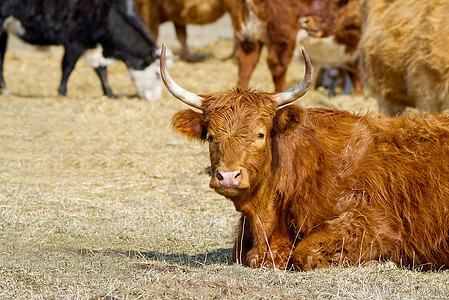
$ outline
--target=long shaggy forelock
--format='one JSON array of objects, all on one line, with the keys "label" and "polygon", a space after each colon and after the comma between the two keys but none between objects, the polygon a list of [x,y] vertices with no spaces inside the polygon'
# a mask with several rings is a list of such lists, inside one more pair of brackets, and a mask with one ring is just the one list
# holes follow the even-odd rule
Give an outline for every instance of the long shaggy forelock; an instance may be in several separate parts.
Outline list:
[{"label": "long shaggy forelock", "polygon": [[267,127],[271,127],[272,121],[276,112],[276,103],[273,99],[272,94],[266,93],[261,93],[250,90],[243,90],[236,88],[230,91],[203,95],[203,113],[205,124],[211,125],[220,131],[244,136],[252,126],[250,125],[257,121],[262,121]]},{"label": "long shaggy forelock", "polygon": [[276,103],[273,97],[273,93],[258,92],[258,91],[247,89],[249,90],[243,90],[237,87],[229,91],[207,94],[199,95],[203,98],[202,107],[204,112],[211,112],[217,109],[228,107],[237,106],[244,106],[253,107],[258,110],[268,109],[269,110],[273,109],[273,114],[276,109]]}]

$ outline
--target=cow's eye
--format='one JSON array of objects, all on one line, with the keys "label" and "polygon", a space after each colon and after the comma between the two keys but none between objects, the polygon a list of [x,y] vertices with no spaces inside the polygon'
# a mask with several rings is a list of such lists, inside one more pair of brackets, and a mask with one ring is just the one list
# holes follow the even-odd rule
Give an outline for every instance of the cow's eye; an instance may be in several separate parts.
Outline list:
[{"label": "cow's eye", "polygon": [[212,142],[214,141],[213,137],[208,133],[207,132],[206,139],[207,141]]},{"label": "cow's eye", "polygon": [[257,138],[259,139],[261,139],[265,138],[265,134],[263,133],[258,133]]}]

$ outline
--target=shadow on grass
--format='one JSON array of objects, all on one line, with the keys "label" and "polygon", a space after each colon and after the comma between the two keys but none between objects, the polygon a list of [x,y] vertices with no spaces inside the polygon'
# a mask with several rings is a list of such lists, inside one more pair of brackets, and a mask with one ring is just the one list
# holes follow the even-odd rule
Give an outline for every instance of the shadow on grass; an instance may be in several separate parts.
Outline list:
[{"label": "shadow on grass", "polygon": [[192,63],[198,63],[203,62],[209,59],[214,58],[214,56],[210,53],[192,53],[190,57],[187,62]]},{"label": "shadow on grass", "polygon": [[108,255],[115,256],[126,257],[140,259],[144,262],[149,261],[147,260],[164,262],[169,264],[183,266],[193,268],[200,268],[206,265],[217,264],[228,265],[232,265],[232,248],[220,248],[222,249],[217,249],[211,252],[207,252],[193,255],[182,253],[172,253],[168,254],[155,251],[140,251],[100,250],[85,249],[77,250],[77,253],[84,256]]},{"label": "shadow on grass", "polygon": [[210,59],[216,59],[222,61],[226,61],[234,58],[234,51],[228,55],[224,57],[217,57],[211,53],[193,53],[187,62],[192,63],[197,63],[204,62]]}]

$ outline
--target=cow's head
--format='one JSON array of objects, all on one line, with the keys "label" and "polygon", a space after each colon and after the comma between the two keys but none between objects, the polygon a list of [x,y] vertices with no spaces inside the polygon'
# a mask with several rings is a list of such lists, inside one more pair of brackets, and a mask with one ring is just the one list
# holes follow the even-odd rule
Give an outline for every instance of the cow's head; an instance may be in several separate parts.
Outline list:
[{"label": "cow's head", "polygon": [[307,31],[310,36],[317,37],[325,37],[334,35],[343,30],[353,29],[360,31],[361,22],[359,5],[358,0],[314,0],[311,4],[298,19],[300,26]]},{"label": "cow's head", "polygon": [[287,91],[279,94],[257,92],[249,90],[241,90],[237,88],[232,91],[198,95],[185,90],[176,84],[169,75],[165,63],[165,45],[163,45],[161,57],[161,73],[163,81],[169,91],[177,98],[187,104],[201,111],[197,112],[190,109],[179,112],[173,116],[172,123],[175,130],[192,139],[209,142],[212,177],[209,185],[218,193],[232,199],[240,196],[245,193],[250,193],[259,187],[262,180],[270,169],[272,158],[271,154],[273,141],[277,136],[291,133],[301,121],[303,110],[296,106],[281,107],[293,102],[305,94],[310,86],[312,77],[312,69],[307,53],[303,50],[306,66],[306,72],[303,80],[298,86]]},{"label": "cow's head", "polygon": [[160,99],[162,92],[162,85],[159,74],[158,51],[155,43],[150,36],[143,23],[138,17],[134,9],[133,0],[115,0],[110,7],[106,25],[107,31],[106,36],[102,42],[103,46],[103,53],[105,57],[110,57],[122,60],[127,66],[131,77],[136,87],[139,96],[148,100],[152,101]]}]

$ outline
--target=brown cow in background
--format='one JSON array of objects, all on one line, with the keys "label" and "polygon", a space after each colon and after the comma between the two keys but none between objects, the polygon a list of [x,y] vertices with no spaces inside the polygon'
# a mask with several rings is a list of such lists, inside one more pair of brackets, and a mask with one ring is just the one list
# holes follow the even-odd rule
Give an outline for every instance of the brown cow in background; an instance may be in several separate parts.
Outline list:
[{"label": "brown cow in background", "polygon": [[212,172],[210,187],[232,201],[237,211],[243,213],[233,255],[233,261],[254,267],[294,268],[304,270],[333,265],[345,265],[359,264],[369,260],[390,260],[398,265],[431,269],[447,268],[449,261],[449,116],[429,115],[409,117],[362,116],[335,109],[323,108],[304,109],[295,105],[285,106],[299,98],[306,92],[311,82],[311,66],[305,51],[306,73],[302,83],[295,88],[282,93],[261,93],[237,88],[231,91],[199,95],[184,90],[173,81],[167,71],[163,49],[161,60],[161,75],[169,91],[180,100],[201,111],[185,110],[174,115],[172,122],[174,130],[196,140],[207,142],[209,146]]},{"label": "brown cow in background", "polygon": [[136,5],[137,10],[144,22],[148,27],[155,40],[158,38],[158,28],[160,24],[167,21],[171,21],[174,23],[176,34],[182,46],[182,57],[185,61],[190,59],[190,53],[187,44],[187,39],[186,24],[193,24],[201,25],[215,22],[227,12],[231,11],[233,0],[134,0]]},{"label": "brown cow in background", "polygon": [[[363,91],[359,69],[359,59],[358,43],[360,39],[362,22],[361,20],[360,7],[358,0],[314,0],[311,4],[305,11],[298,20],[302,29],[299,31],[297,39],[299,44],[307,49],[314,67],[329,68],[337,68],[340,73],[347,74],[353,84],[355,94],[361,95]],[[333,90],[329,90],[329,94],[333,94]]]},{"label": "brown cow in background", "polygon": [[449,107],[449,53],[448,49],[449,41],[449,2],[436,0],[417,0],[413,1],[401,0],[392,1],[384,0],[360,0],[363,21],[362,36],[360,43],[362,75],[364,84],[380,99],[380,108],[391,115],[400,113],[408,106],[415,107],[421,111],[437,112]]},{"label": "brown cow in background", "polygon": [[235,0],[231,15],[233,20],[234,31],[236,43],[235,55],[239,66],[239,76],[237,85],[244,89],[248,88],[250,78],[258,62],[262,47],[265,43],[268,48],[268,54],[267,61],[272,76],[276,92],[286,90],[286,72],[296,45],[296,36],[299,29],[298,18],[305,10],[312,0]]}]

